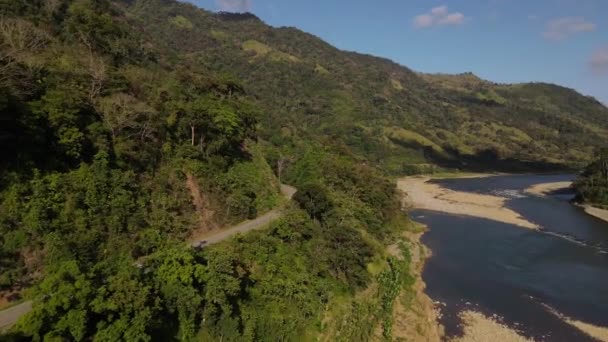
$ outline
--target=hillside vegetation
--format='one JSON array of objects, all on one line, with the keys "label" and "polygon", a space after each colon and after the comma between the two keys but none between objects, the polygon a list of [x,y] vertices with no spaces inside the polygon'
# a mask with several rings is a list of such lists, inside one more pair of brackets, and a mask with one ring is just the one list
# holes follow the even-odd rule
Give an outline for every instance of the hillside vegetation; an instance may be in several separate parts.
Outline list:
[{"label": "hillside vegetation", "polygon": [[[554,85],[537,83],[508,85],[491,83],[468,73],[459,75],[419,74],[385,59],[338,50],[316,37],[293,28],[272,28],[250,14],[209,13],[184,4],[150,1],[140,2],[124,7],[133,23],[147,41],[153,41],[156,49],[183,55],[210,69],[233,74],[242,79],[262,110],[260,136],[280,147],[299,139],[320,140],[338,151],[345,151],[391,174],[415,173],[429,164],[452,168],[520,170],[552,170],[583,166],[591,159],[595,147],[605,145],[608,134],[608,109],[593,98],[582,96],[573,90]],[[394,128],[414,132],[425,139],[403,139],[396,137]],[[185,18],[190,23],[187,28],[175,26],[168,18]]]},{"label": "hillside vegetation", "polygon": [[[33,300],[33,309],[2,339],[25,340],[167,341],[177,340],[345,340],[377,334],[391,338],[392,300],[412,285],[407,248],[403,243],[400,258],[388,254],[385,246],[396,243],[411,225],[401,208],[393,183],[350,153],[340,154],[320,140],[298,136],[287,128],[272,134],[268,116],[255,87],[223,68],[204,63],[200,56],[168,46],[178,36],[181,41],[200,25],[188,15],[168,14],[174,8],[190,13],[190,7],[179,3],[119,2],[78,0],[21,2],[9,0],[2,3],[0,21],[0,261],[0,310],[9,296]],[[220,229],[278,207],[280,181],[301,189],[281,219],[265,229],[199,250],[191,249],[186,242],[192,234]],[[244,64],[267,59],[279,63],[300,63],[289,53],[244,39],[237,48]],[[147,32],[139,12],[162,13],[158,27],[167,26],[167,31]],[[207,32],[214,40],[231,36],[219,30]],[[200,21],[210,15],[197,10]],[[276,142],[291,135],[289,142]]]},{"label": "hillside vegetation", "polygon": [[599,151],[596,159],[587,166],[574,183],[574,187],[577,193],[577,201],[604,209],[608,209],[608,149],[604,149]]},{"label": "hillside vegetation", "polygon": [[[495,85],[472,76],[422,75],[384,59],[339,50],[295,28],[271,28],[251,14],[213,14],[173,0],[31,0],[1,0],[0,15],[0,301],[11,294],[33,299],[33,309],[6,337],[18,340],[166,341],[171,340],[316,340],[391,339],[393,300],[412,288],[408,249],[402,235],[414,227],[400,208],[400,198],[388,176],[450,168],[524,170],[566,168],[588,162],[594,148],[606,142],[607,109],[597,102],[568,89],[546,84]],[[279,183],[287,183],[299,189],[282,218],[266,229],[195,251],[185,243],[194,232],[217,230],[268,211],[280,205]],[[389,245],[399,245],[399,256],[386,252]]]}]

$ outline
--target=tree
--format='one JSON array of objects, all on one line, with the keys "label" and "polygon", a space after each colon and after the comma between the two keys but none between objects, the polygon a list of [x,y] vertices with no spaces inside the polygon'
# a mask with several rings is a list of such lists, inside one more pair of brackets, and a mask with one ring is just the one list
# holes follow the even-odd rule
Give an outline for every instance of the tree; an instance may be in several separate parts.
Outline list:
[{"label": "tree", "polygon": [[47,119],[50,126],[53,130],[61,152],[72,161],[76,161],[83,157],[83,151],[85,140],[85,136],[82,125],[87,121],[87,113],[86,108],[87,106],[83,92],[70,88],[70,84],[61,84],[56,88],[48,89],[41,99],[32,104],[34,113]]},{"label": "tree", "polygon": [[30,22],[19,18],[13,18],[2,16],[0,19],[0,88],[9,88],[14,93],[22,96],[31,92],[24,83],[27,79],[28,72],[21,67],[20,64],[25,66],[30,69],[37,69],[39,66],[32,57],[47,45],[51,38],[49,34],[44,31],[37,28]]},{"label": "tree", "polygon": [[607,184],[608,182],[608,148],[599,149],[598,158],[597,162],[600,170],[600,172],[603,176]]},{"label": "tree", "polygon": [[140,122],[144,119],[150,116],[154,109],[130,95],[123,93],[115,93],[97,100],[96,108],[101,114],[104,122],[110,131],[114,140],[123,131],[131,129],[133,134],[137,136],[142,140],[146,135],[146,130],[149,125],[145,122]]},{"label": "tree", "polygon": [[237,257],[229,251],[211,250],[206,256],[208,262],[205,277],[205,300],[206,304],[204,314],[207,321],[216,322],[226,318],[230,318],[235,311],[235,300],[239,295],[241,291],[241,278],[237,271]]},{"label": "tree", "polygon": [[588,165],[575,181],[574,186],[577,192],[577,201],[586,202],[590,204],[601,206],[608,206],[608,149],[600,149],[597,153],[596,159]]},{"label": "tree", "polygon": [[94,341],[116,341],[120,340],[129,341],[150,341],[149,329],[154,316],[160,308],[154,302],[154,296],[151,286],[137,278],[140,273],[129,261],[114,274],[110,275],[96,291],[96,296],[91,303],[91,309],[95,314],[96,327],[94,333]]},{"label": "tree", "polygon": [[88,317],[90,313],[90,303],[94,296],[95,291],[90,279],[87,275],[82,273],[76,261],[66,261],[56,266],[35,290],[37,298],[31,311],[18,324],[18,330],[37,340],[44,339],[69,339],[81,341],[88,335]]},{"label": "tree", "polygon": [[291,156],[285,156],[281,154],[277,160],[276,163],[277,179],[278,177],[279,182],[281,182],[281,177],[284,170],[288,165],[294,161],[294,158]]},{"label": "tree", "polygon": [[307,184],[300,187],[293,197],[293,200],[297,202],[301,208],[305,210],[310,216],[310,217],[319,221],[324,221],[326,216],[333,208],[333,206],[329,199],[323,186],[316,184]]},{"label": "tree", "polygon": [[336,278],[343,280],[351,286],[356,287],[364,287],[369,279],[369,275],[366,269],[367,262],[373,254],[373,250],[361,237],[359,232],[352,228],[338,224],[325,231],[328,250],[332,252],[327,255],[331,271]]},{"label": "tree", "polygon": [[183,341],[189,341],[195,336],[200,319],[200,312],[202,311],[203,299],[203,292],[205,281],[207,277],[207,272],[203,266],[197,262],[191,251],[180,248],[170,248],[156,254],[152,257],[151,266],[155,269],[154,274],[154,283],[162,299],[164,307],[172,314],[176,314],[179,325],[179,338]]}]

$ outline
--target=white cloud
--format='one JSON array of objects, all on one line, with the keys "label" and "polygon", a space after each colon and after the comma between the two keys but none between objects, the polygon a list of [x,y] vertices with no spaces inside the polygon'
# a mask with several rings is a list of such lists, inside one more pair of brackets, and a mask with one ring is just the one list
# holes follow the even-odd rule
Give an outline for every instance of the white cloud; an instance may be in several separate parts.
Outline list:
[{"label": "white cloud", "polygon": [[463,23],[465,18],[463,14],[461,13],[452,13],[440,19],[439,24],[444,25],[457,25]]},{"label": "white cloud", "polygon": [[432,15],[440,17],[447,16],[449,12],[447,6],[443,5],[445,6],[441,6],[433,8],[430,11]]},{"label": "white cloud", "polygon": [[597,27],[596,24],[587,20],[583,17],[565,17],[561,18],[557,18],[549,21],[546,25],[545,32],[544,30],[543,35],[546,39],[555,40],[560,40],[579,33],[595,31]]},{"label": "white cloud", "polygon": [[216,4],[220,11],[235,12],[249,12],[251,9],[251,0],[216,0]]},{"label": "white cloud", "polygon": [[434,7],[427,13],[416,16],[413,20],[414,27],[421,29],[435,26],[454,25],[459,25],[464,23],[465,19],[464,13],[456,12],[450,13],[447,6],[443,5],[445,6]]},{"label": "white cloud", "polygon": [[599,73],[608,73],[608,46],[604,46],[606,47],[600,48],[593,53],[589,62],[591,68],[594,72]]},{"label": "white cloud", "polygon": [[425,14],[426,15],[420,15],[414,18],[414,26],[418,28],[424,28],[433,26],[434,22],[434,20],[433,16]]}]

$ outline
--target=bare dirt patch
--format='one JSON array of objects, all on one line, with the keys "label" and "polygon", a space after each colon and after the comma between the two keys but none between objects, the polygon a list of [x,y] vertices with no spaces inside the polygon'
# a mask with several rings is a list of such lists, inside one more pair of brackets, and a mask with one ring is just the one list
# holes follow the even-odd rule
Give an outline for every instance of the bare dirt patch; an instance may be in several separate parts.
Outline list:
[{"label": "bare dirt patch", "polygon": [[198,184],[198,182],[192,174],[186,173],[186,185],[191,194],[193,204],[195,208],[198,219],[198,227],[192,234],[192,236],[197,236],[202,235],[218,228],[217,224],[213,219],[215,212],[210,209],[210,204],[208,199],[201,190]]},{"label": "bare dirt patch", "polygon": [[0,291],[0,310],[2,310],[9,307],[14,303],[20,299],[22,295],[20,291],[18,290],[8,290],[4,291]]}]

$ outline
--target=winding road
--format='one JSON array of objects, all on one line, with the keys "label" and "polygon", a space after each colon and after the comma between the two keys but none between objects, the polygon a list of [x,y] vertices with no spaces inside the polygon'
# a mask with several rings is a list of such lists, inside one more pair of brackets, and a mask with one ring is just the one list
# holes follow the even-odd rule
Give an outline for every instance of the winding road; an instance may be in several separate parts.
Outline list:
[{"label": "winding road", "polygon": [[[243,234],[253,230],[264,228],[269,224],[283,215],[282,208],[277,208],[255,219],[242,222],[232,227],[221,230],[216,233],[209,236],[202,240],[197,240],[190,243],[190,246],[197,247],[207,246],[221,242],[239,233]],[[7,330],[15,324],[22,316],[31,311],[33,302],[27,301],[4,310],[0,311],[0,332]],[[294,187],[283,184],[281,184],[281,192],[286,199],[290,200],[297,191]]]},{"label": "winding road", "polygon": [[[201,239],[197,239],[189,244],[193,247],[200,247],[215,244],[223,241],[239,233],[246,233],[252,230],[260,229],[265,227],[270,223],[278,218],[282,217],[282,208],[278,208],[252,220],[247,220],[229,228],[220,230],[213,234]],[[294,187],[283,184],[281,186],[281,192],[286,199],[290,200],[297,191]]]},{"label": "winding road", "polygon": [[11,307],[0,312],[0,332],[8,329],[18,321],[18,319],[30,311],[32,307],[33,301],[27,301]]}]

